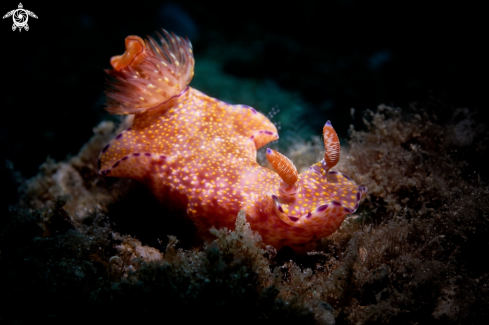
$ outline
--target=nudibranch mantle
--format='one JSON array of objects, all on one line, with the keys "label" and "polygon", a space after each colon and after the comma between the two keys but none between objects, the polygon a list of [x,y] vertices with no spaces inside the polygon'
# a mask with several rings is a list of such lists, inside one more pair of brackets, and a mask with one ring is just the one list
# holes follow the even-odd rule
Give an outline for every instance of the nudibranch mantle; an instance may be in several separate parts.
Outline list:
[{"label": "nudibranch mantle", "polygon": [[357,185],[348,177],[331,169],[339,159],[339,140],[329,121],[324,126],[325,158],[300,175],[289,159],[274,150],[267,149],[267,157],[276,172],[258,165],[256,161],[256,150],[279,137],[273,123],[255,109],[245,105],[231,105],[210,97],[188,86],[193,75],[194,61],[190,41],[164,31],[164,37],[159,34],[160,44],[151,38],[144,40],[136,36],[126,37],[126,53],[111,59],[112,70],[106,72],[114,78],[107,93],[109,98],[107,111],[117,114],[134,114],[133,125],[119,135],[101,151],[99,162],[100,173],[106,176],[131,178],[145,184],[160,202],[186,211],[202,235],[208,234],[211,227],[233,229],[238,212],[243,208],[252,229],[259,232],[264,242],[278,249],[284,246],[296,247],[330,235],[340,226],[346,215],[354,212],[367,191],[366,187]]}]

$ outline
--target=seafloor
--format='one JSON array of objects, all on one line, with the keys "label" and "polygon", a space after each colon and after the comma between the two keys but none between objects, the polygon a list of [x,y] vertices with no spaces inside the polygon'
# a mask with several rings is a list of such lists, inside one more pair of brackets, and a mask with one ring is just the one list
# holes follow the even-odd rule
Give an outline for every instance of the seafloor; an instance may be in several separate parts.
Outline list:
[{"label": "seafloor", "polygon": [[[20,62],[6,67],[12,86],[2,93],[2,108],[15,117],[0,120],[0,171],[5,192],[0,201],[0,324],[71,323],[107,324],[189,322],[279,324],[485,324],[489,318],[489,265],[486,260],[489,247],[489,124],[483,117],[487,104],[474,72],[478,68],[477,53],[467,41],[468,25],[459,24],[447,31],[414,27],[390,44],[390,38],[368,39],[369,33],[396,27],[391,15],[369,14],[355,1],[332,1],[327,30],[319,19],[323,16],[311,0],[281,11],[282,16],[255,12],[254,6],[217,20],[215,11],[223,2],[207,7],[188,0],[180,4],[147,2],[148,19],[136,8],[133,16],[122,8],[80,7],[78,13],[53,14],[43,7],[31,8],[39,17],[29,31],[11,35],[17,51],[1,62]],[[281,141],[270,145],[288,156],[301,171],[321,159],[324,148],[319,135],[325,120],[331,119],[343,142],[340,162],[336,168],[370,190],[356,213],[350,216],[334,234],[317,242],[315,248],[303,255],[286,248],[278,252],[262,243],[240,214],[234,230],[210,230],[216,240],[204,243],[196,235],[192,224],[161,207],[143,186],[127,179],[104,178],[98,174],[96,162],[101,149],[115,136],[125,121],[103,115],[103,68],[108,68],[108,58],[121,51],[125,35],[150,33],[160,25],[190,37],[195,46],[196,72],[191,86],[221,100],[254,106],[280,126]],[[54,44],[42,38],[49,33],[45,24],[63,34]],[[420,20],[425,24],[440,12],[436,8]],[[344,22],[350,29],[329,32]],[[406,26],[420,26],[408,19],[400,20]],[[263,149],[257,159],[265,166]],[[35,45],[31,53],[26,51],[30,41]],[[461,36],[454,32],[460,28],[467,33]],[[382,0],[373,7],[384,8]],[[342,38],[350,40],[339,48]]]},{"label": "seafloor", "polygon": [[[245,216],[238,216],[235,231],[211,229],[216,241],[203,244],[192,237],[192,227],[182,222],[168,222],[172,216],[153,201],[150,194],[140,185],[128,180],[104,178],[97,173],[96,162],[100,150],[116,133],[116,124],[104,121],[94,129],[94,135],[76,156],[62,162],[46,161],[37,175],[23,183],[20,190],[21,200],[2,221],[0,241],[2,294],[8,297],[7,306],[30,306],[31,313],[19,315],[14,309],[2,309],[2,319],[30,323],[40,319],[69,320],[74,314],[87,321],[94,319],[120,322],[144,320],[161,315],[177,315],[184,322],[210,317],[215,323],[226,323],[233,317],[252,322],[304,322],[361,324],[374,322],[413,323],[474,323],[487,312],[489,269],[483,258],[487,249],[489,190],[479,171],[472,168],[475,161],[488,158],[487,124],[478,122],[475,115],[464,109],[451,110],[441,118],[414,107],[407,111],[382,105],[373,111],[367,111],[364,118],[367,128],[363,131],[350,130],[350,138],[337,168],[370,189],[359,211],[347,219],[335,234],[318,242],[317,248],[302,256],[282,248],[280,252],[262,246],[260,239],[245,222]],[[302,169],[317,160],[315,152],[322,152],[321,140],[295,142],[287,154]]]}]

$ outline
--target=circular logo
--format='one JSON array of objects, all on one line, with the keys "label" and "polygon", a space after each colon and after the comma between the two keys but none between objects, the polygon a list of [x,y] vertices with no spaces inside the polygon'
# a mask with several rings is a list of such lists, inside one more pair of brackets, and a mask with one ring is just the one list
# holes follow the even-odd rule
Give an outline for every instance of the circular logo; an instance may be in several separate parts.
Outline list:
[{"label": "circular logo", "polygon": [[19,3],[18,8],[10,11],[2,17],[4,19],[9,17],[12,16],[13,20],[12,31],[19,30],[19,33],[24,28],[27,32],[29,29],[29,27],[27,23],[28,21],[29,16],[37,19],[38,17],[31,11],[23,9],[23,7],[22,3]]},{"label": "circular logo", "polygon": [[24,27],[27,23],[28,19],[28,16],[24,9],[18,9],[14,12],[13,16],[13,20],[15,25],[20,28]]}]

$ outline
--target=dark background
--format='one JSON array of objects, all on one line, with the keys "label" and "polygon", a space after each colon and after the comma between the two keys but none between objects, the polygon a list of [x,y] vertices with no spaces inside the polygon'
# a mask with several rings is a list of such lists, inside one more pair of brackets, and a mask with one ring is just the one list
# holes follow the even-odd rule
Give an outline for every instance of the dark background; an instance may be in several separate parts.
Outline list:
[{"label": "dark background", "polygon": [[[12,168],[26,178],[33,176],[47,157],[60,160],[76,153],[92,134],[92,128],[104,119],[111,118],[103,109],[105,80],[103,69],[109,68],[109,58],[124,51],[124,38],[131,34],[146,36],[163,27],[180,35],[188,35],[193,43],[197,66],[202,55],[210,46],[225,48],[227,44],[242,48],[242,54],[252,51],[253,55],[215,57],[224,73],[243,79],[271,80],[285,90],[297,93],[313,110],[296,117],[297,121],[319,131],[326,119],[335,120],[338,133],[345,138],[349,123],[361,124],[361,111],[371,109],[382,103],[407,108],[410,103],[435,103],[449,107],[466,107],[481,112],[486,110],[484,94],[487,75],[481,71],[486,58],[480,51],[487,42],[487,36],[483,36],[483,9],[466,4],[401,1],[298,1],[291,4],[260,1],[187,1],[175,2],[155,1],[138,1],[131,4],[116,2],[63,2],[51,3],[36,1],[23,2],[24,8],[34,12],[39,18],[29,18],[30,31],[12,32],[12,18],[0,20],[2,79],[0,105],[2,114],[0,120],[0,162],[2,183],[9,193],[1,199],[15,204],[16,198]],[[3,1],[0,6],[1,16],[18,6],[18,1]],[[352,122],[349,111],[354,106],[357,119]],[[207,93],[216,96],[210,84]],[[207,76],[196,76],[203,83]]]}]

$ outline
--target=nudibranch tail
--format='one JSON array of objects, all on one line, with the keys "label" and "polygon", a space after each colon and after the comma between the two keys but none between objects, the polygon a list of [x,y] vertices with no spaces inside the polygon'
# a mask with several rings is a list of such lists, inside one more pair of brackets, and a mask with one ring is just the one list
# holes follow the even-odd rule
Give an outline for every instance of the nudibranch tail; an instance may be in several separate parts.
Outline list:
[{"label": "nudibranch tail", "polygon": [[173,97],[178,96],[185,91],[193,76],[194,61],[191,43],[188,39],[183,39],[173,34],[170,34],[163,30],[164,37],[158,33],[160,44],[151,38],[145,41],[137,36],[128,36],[125,41],[126,50],[124,54],[110,58],[114,69],[105,71],[113,78],[107,90],[108,101],[106,109],[111,113],[123,115],[141,113],[148,109],[156,107],[166,102]]}]

